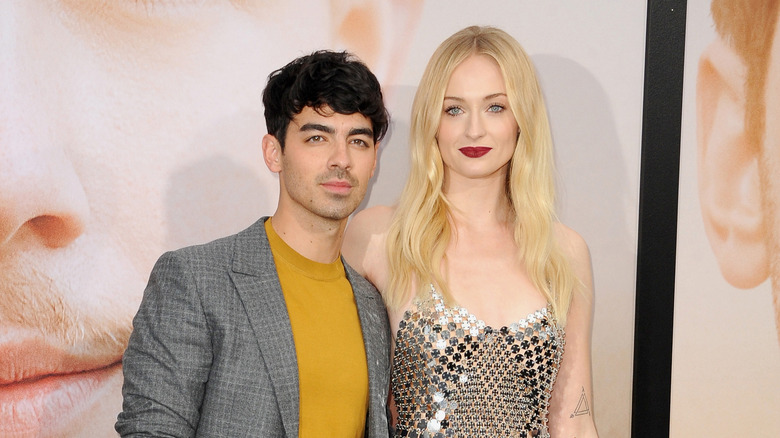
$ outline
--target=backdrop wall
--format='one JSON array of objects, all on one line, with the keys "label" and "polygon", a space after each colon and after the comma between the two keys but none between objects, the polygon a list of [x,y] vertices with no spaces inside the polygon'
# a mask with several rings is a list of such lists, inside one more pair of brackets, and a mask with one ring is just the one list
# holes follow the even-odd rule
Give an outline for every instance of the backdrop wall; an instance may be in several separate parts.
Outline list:
[{"label": "backdrop wall", "polygon": [[113,423],[121,405],[121,356],[150,268],[161,252],[239,231],[263,214],[272,214],[278,194],[276,178],[263,166],[259,146],[264,130],[260,97],[267,74],[297,56],[319,48],[346,48],[356,51],[374,69],[384,85],[393,118],[391,133],[381,148],[377,174],[363,206],[394,203],[406,175],[409,114],[413,93],[429,55],[444,38],[470,24],[501,26],[519,40],[535,61],[547,99],[557,151],[560,219],[580,233],[590,245],[594,266],[596,301],[593,348],[595,418],[602,437],[628,436],[631,404],[631,366],[645,11],[643,3],[616,1],[588,4],[571,0],[552,2],[504,0],[478,4],[470,1],[430,2],[415,1],[241,2],[103,2],[11,0],[0,6],[0,297],[0,436],[113,436]]}]

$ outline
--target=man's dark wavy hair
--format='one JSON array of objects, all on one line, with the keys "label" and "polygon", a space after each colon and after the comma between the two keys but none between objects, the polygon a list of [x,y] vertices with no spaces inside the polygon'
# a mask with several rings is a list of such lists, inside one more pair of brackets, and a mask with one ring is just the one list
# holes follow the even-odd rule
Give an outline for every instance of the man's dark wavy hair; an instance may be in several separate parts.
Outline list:
[{"label": "man's dark wavy hair", "polygon": [[319,112],[327,107],[338,113],[347,115],[359,113],[371,120],[374,140],[378,142],[383,138],[388,128],[389,116],[385,107],[379,82],[367,66],[350,53],[322,50],[298,58],[269,75],[267,85],[263,93],[264,113],[268,132],[276,137],[283,149],[288,123],[308,105]]}]

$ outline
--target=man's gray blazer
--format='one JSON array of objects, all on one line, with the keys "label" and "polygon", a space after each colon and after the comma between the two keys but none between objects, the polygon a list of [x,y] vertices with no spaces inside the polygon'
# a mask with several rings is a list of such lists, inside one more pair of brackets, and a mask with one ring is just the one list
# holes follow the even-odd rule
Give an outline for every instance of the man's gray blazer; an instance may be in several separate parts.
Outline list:
[{"label": "man's gray blazer", "polygon": [[[290,322],[264,226],[265,217],[247,229],[235,235],[206,244],[163,254],[154,267],[139,310],[134,320],[134,329],[124,356],[123,412],[119,414],[116,429],[122,436],[211,437],[298,437],[299,392],[297,360]],[[390,369],[389,328],[386,311],[376,289],[344,262],[347,277],[353,289],[363,335],[369,375],[369,398],[365,437],[388,437],[386,406]]]}]

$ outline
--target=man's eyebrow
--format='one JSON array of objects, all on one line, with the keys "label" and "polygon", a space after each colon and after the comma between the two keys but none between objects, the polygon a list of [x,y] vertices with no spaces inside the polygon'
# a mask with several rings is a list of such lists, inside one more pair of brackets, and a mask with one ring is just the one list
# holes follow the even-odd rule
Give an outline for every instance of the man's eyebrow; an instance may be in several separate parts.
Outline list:
[{"label": "man's eyebrow", "polygon": [[[323,133],[333,134],[336,132],[334,127],[317,123],[307,123],[300,126],[299,131],[301,132],[314,131],[325,132]],[[363,128],[354,128],[349,131],[348,136],[363,135],[369,136],[373,136],[373,129],[365,127]]]},{"label": "man's eyebrow", "polygon": [[309,131],[319,131],[331,134],[335,133],[335,129],[333,127],[321,124],[315,123],[307,123],[299,127],[301,128],[298,130],[302,132]]},{"label": "man's eyebrow", "polygon": [[364,135],[372,137],[373,135],[373,130],[369,128],[354,128],[349,131],[349,136],[360,135]]}]

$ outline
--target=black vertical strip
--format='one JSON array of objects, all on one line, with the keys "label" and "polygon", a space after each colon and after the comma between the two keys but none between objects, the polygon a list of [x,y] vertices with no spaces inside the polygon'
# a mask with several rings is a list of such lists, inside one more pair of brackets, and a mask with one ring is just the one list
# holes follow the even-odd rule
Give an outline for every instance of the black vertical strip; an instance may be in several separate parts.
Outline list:
[{"label": "black vertical strip", "polygon": [[639,208],[633,376],[632,438],[660,438],[669,436],[676,244],[680,146],[685,34],[686,0],[648,0],[647,20]]}]

